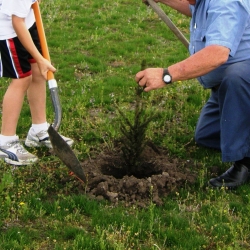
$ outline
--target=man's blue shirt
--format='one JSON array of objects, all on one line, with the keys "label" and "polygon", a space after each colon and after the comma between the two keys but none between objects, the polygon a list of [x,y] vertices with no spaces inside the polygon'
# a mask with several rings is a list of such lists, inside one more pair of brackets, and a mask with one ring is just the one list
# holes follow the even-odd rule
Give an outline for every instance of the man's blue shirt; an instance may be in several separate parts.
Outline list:
[{"label": "man's blue shirt", "polygon": [[230,49],[230,54],[227,63],[207,74],[198,78],[198,79],[205,88],[210,88],[219,84],[220,84],[225,69],[229,64],[245,60],[250,59],[250,0],[197,0],[195,5],[189,5],[192,13],[192,18],[190,24],[190,43],[189,50],[191,55],[210,45],[219,45],[224,46]]}]

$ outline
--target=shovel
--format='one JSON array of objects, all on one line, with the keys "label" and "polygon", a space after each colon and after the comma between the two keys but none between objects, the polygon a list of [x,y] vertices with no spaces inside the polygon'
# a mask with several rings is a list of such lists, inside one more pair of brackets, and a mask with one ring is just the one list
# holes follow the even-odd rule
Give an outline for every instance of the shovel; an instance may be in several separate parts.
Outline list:
[{"label": "shovel", "polygon": [[189,47],[189,42],[179,29],[177,28],[171,20],[157,3],[153,0],[147,0],[148,3],[151,7],[165,23],[169,28],[183,44],[188,50]]},{"label": "shovel", "polygon": [[[60,126],[62,116],[62,112],[58,92],[57,83],[55,79],[52,71],[48,71],[47,78],[52,101],[54,109],[55,116],[53,124],[48,127],[48,132],[53,149],[55,153],[68,168],[80,179],[86,183],[86,178],[81,165],[74,153],[70,147],[58,133],[57,131]],[[40,4],[36,1],[32,6],[34,13],[40,42],[41,46],[42,52],[43,57],[51,62],[48,48],[45,34],[42,20],[39,5]]]}]

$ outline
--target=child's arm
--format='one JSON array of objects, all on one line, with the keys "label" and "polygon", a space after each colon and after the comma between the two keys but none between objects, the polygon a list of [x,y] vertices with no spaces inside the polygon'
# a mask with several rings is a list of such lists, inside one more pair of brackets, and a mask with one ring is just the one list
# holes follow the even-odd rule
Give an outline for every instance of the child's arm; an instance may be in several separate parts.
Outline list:
[{"label": "child's arm", "polygon": [[12,24],[15,31],[20,41],[25,48],[33,57],[36,61],[39,67],[41,73],[47,80],[47,71],[50,70],[53,72],[56,70],[51,64],[50,62],[43,57],[37,49],[34,43],[33,42],[29,32],[25,24],[25,19],[14,15],[12,15]]},{"label": "child's arm", "polygon": [[25,24],[25,19],[23,18],[18,17],[14,15],[12,17],[12,21],[13,27],[19,39],[22,44],[26,49],[33,57],[38,63],[44,59],[37,49],[33,42],[29,32]]}]

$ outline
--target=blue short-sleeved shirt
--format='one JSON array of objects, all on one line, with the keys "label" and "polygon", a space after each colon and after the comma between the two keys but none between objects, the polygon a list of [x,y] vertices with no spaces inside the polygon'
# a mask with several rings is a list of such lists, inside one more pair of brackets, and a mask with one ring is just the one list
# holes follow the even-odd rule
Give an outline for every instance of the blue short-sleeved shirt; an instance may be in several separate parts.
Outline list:
[{"label": "blue short-sleeved shirt", "polygon": [[210,88],[219,84],[220,84],[223,74],[224,69],[230,64],[243,60],[250,59],[250,0],[197,0],[195,5],[189,5],[192,13],[192,18],[190,24],[190,41],[189,50],[191,55],[197,52],[207,46],[212,45],[219,45],[224,46],[230,49],[230,54],[227,62],[223,65],[198,79],[205,88]]}]

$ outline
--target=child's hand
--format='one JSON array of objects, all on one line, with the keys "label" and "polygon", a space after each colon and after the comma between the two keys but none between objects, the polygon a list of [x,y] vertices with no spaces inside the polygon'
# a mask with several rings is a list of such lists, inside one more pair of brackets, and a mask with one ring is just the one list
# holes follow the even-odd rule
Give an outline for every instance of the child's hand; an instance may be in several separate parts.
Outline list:
[{"label": "child's hand", "polygon": [[39,62],[37,62],[38,64],[39,69],[42,76],[47,80],[47,75],[48,71],[50,71],[55,72],[56,70],[57,69],[53,66],[52,66],[50,62],[44,58],[42,58],[44,59]]}]

